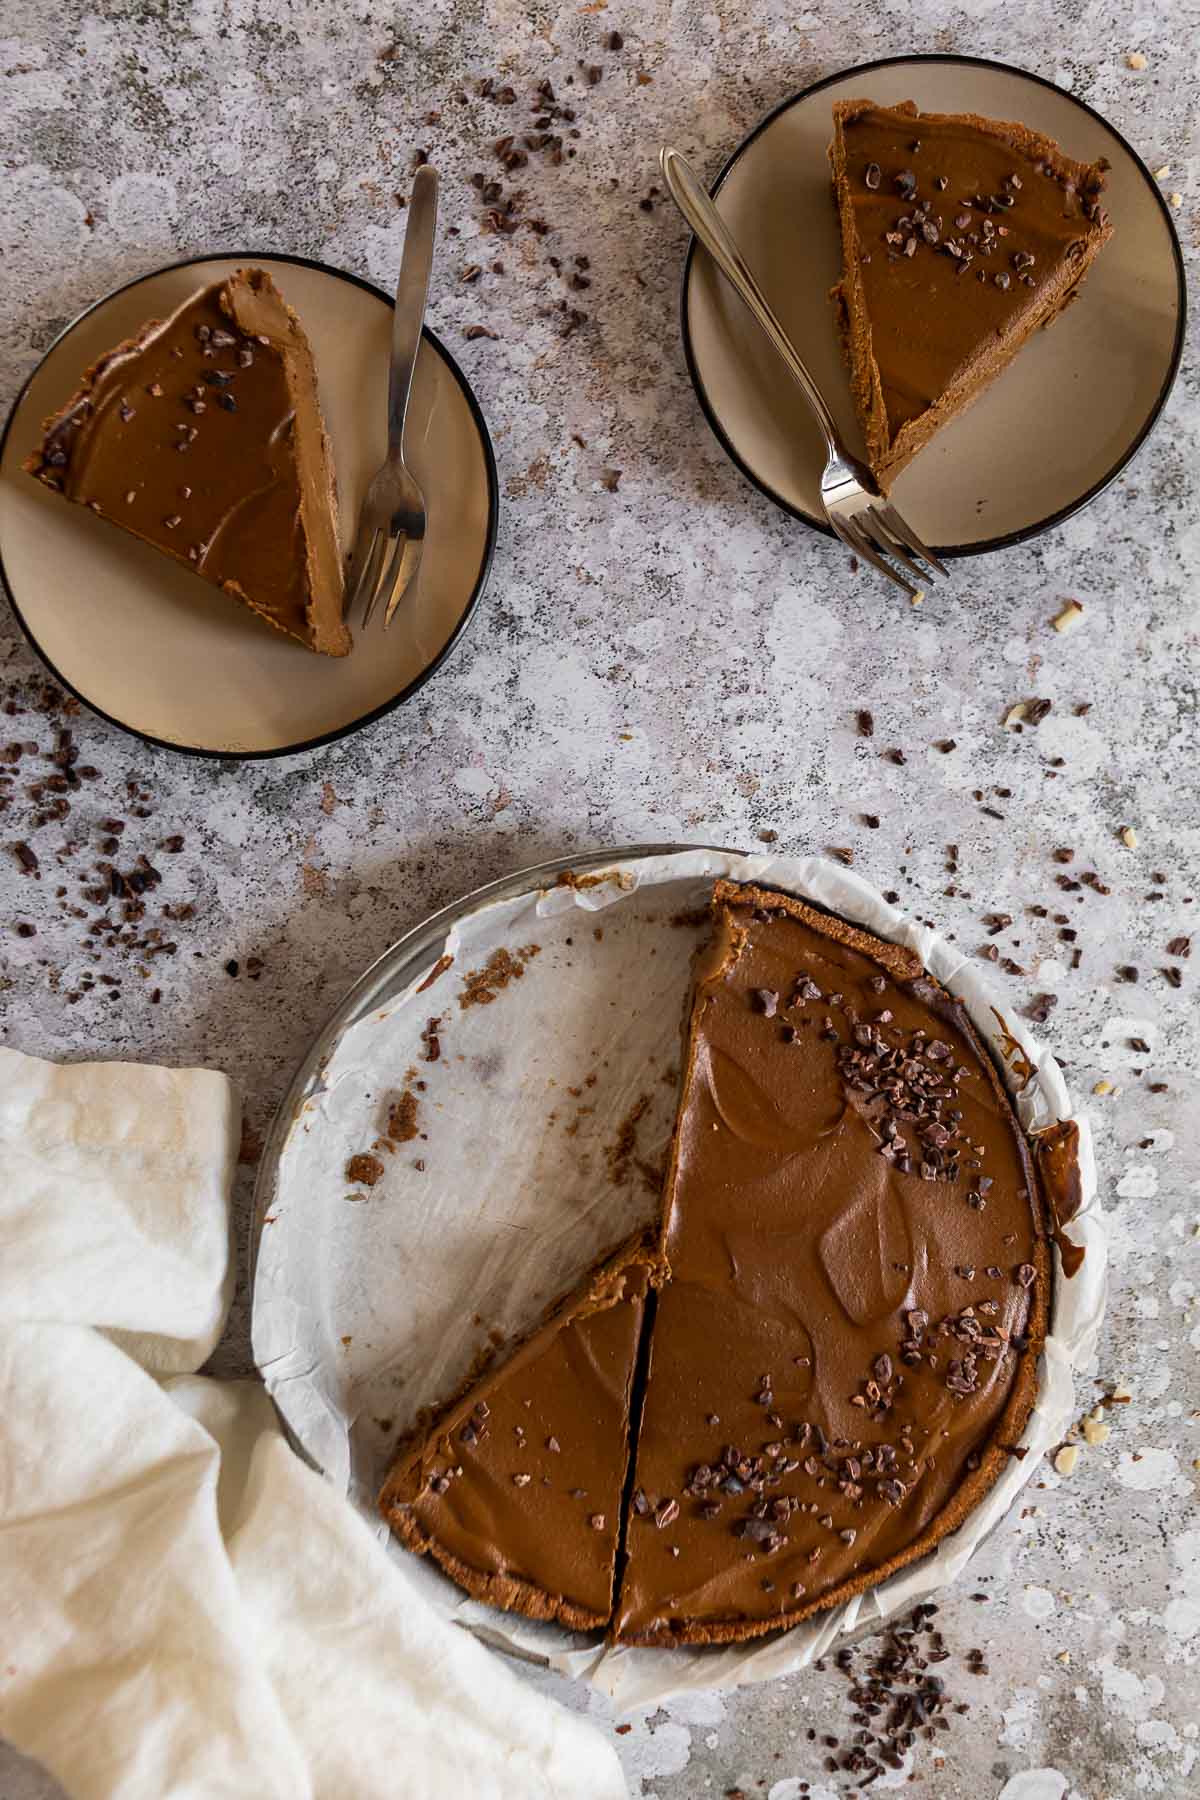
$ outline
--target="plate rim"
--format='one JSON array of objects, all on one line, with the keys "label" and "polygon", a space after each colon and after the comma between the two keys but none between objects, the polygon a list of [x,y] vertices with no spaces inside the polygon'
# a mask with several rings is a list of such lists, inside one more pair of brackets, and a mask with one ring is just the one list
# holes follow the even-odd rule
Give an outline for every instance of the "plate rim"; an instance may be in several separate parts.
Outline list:
[{"label": "plate rim", "polygon": [[[40,645],[17,600],[4,562],[3,541],[0,537],[0,588],[28,645],[53,679],[94,715],[120,731],[155,748],[195,758],[232,763],[269,760],[307,753],[341,740],[383,718],[414,696],[447,660],[476,613],[491,574],[499,526],[499,483],[492,439],[478,398],[455,358],[428,325],[422,325],[422,336],[445,364],[467,404],[483,455],[488,494],[488,521],[479,569],[466,605],[451,634],[432,661],[392,697],[348,723],[307,739],[270,749],[230,750],[176,742],[143,730],[105,710],[67,679]],[[370,280],[313,257],[259,249],[233,252],[217,250],[191,255],[148,270],[103,293],[75,314],[56,334],[17,389],[0,431],[0,456],[2,460],[15,419],[34,380],[56,350],[82,322],[111,301],[155,277],[209,262],[277,262],[307,268],[363,289],[394,310],[394,297]]]},{"label": "plate rim", "polygon": [[[726,159],[707,190],[713,200],[746,151],[782,114],[830,86],[849,78],[900,65],[953,64],[994,69],[1052,90],[1098,122],[1127,153],[1156,202],[1166,224],[1173,259],[1178,307],[1174,344],[1162,384],[1145,420],[1116,463],[1082,494],[1040,520],[1018,530],[971,543],[932,546],[938,556],[953,558],[974,556],[1025,543],[1058,527],[1090,504],[1114,482],[1136,456],[1158,422],[1175,385],[1181,364],[1187,328],[1187,292],[1185,264],[1175,223],[1162,192],[1142,158],[1124,136],[1099,110],[1047,77],[998,59],[948,52],[923,52],[879,58],[841,68],[783,99],[757,122]],[[690,236],[680,283],[679,311],[681,335],[688,375],[705,421],[735,468],[756,490],[793,519],[830,540],[836,536],[825,522],[785,499],[749,466],[728,436],[704,388],[693,345],[687,308],[698,241]]]}]

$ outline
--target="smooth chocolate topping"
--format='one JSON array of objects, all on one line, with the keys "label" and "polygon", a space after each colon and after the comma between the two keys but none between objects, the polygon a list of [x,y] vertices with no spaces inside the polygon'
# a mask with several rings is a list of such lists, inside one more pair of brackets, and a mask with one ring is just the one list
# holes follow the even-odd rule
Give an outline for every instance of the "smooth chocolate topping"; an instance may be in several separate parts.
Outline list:
[{"label": "smooth chocolate topping", "polygon": [[1034,1364],[1026,1345],[1041,1325],[1047,1274],[1032,1165],[1004,1092],[961,1007],[921,973],[916,957],[780,896],[720,886],[719,937],[701,970],[692,1015],[688,1063],[667,1194],[666,1246],[671,1268],[654,1321],[634,1482],[648,1509],[632,1512],[614,1636],[644,1642],[703,1641],[768,1629],[877,1579],[957,1524],[993,1479],[1032,1402]]},{"label": "smooth chocolate topping", "polygon": [[611,1613],[629,1430],[629,1405],[650,1272],[647,1262],[620,1263],[592,1279],[580,1297],[445,1412],[415,1452],[397,1462],[380,1501],[385,1516],[410,1547],[428,1552],[463,1586],[496,1604],[581,1627],[605,1625]]},{"label": "smooth chocolate topping", "polygon": [[1100,201],[1106,165],[1074,162],[1051,141],[1021,126],[977,117],[920,113],[911,103],[889,109],[856,99],[835,106],[835,139],[830,151],[842,227],[845,274],[835,294],[842,308],[844,339],[876,473],[898,452],[898,467],[932,432],[897,445],[900,433],[945,400],[949,418],[1002,368],[1035,328],[1059,312],[1112,230]]},{"label": "smooth chocolate topping", "polygon": [[98,513],[238,598],[276,627],[324,654],[345,655],[351,642],[341,617],[343,588],[333,479],[310,349],[298,321],[264,271],[250,269],[192,295],[166,322],[153,321],[87,371],[80,391],[46,424],[44,441],[25,467],[46,485]]}]

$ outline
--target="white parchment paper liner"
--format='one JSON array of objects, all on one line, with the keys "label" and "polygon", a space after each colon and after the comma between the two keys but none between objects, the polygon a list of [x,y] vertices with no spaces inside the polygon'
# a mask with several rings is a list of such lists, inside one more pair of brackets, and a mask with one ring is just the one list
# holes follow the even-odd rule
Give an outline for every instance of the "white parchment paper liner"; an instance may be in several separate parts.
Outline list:
[{"label": "white parchment paper liner", "polygon": [[[269,1389],[302,1446],[375,1524],[374,1499],[390,1447],[421,1406],[456,1389],[489,1330],[517,1334],[604,1251],[656,1210],[650,1179],[614,1182],[611,1149],[632,1104],[650,1090],[638,1141],[646,1162],[662,1161],[676,1100],[670,1079],[697,932],[669,922],[703,903],[715,876],[765,883],[812,900],[918,953],[927,969],[964,1004],[979,1034],[1001,1054],[994,996],[977,962],[891,904],[857,874],[831,862],[694,850],[612,864],[612,878],[587,886],[538,889],[468,914],[429,957],[454,956],[454,967],[418,993],[426,969],[398,999],[345,1031],[330,1053],[323,1084],[293,1125],[280,1161],[276,1193],[260,1243],[254,1301],[254,1349]],[[1068,1234],[1087,1251],[1077,1276],[1057,1279],[1036,1404],[1015,1458],[961,1528],[924,1559],[838,1609],[763,1641],[703,1650],[614,1648],[489,1608],[466,1597],[428,1561],[395,1547],[407,1570],[439,1608],[501,1648],[595,1683],[623,1710],[660,1702],[680,1690],[733,1687],[803,1668],[842,1635],[896,1615],[955,1579],[1075,1416],[1073,1371],[1092,1357],[1105,1305],[1107,1242],[1088,1121],[1076,1113],[1057,1063],[1011,1013],[1004,1021],[1037,1073],[1014,1101],[1026,1131],[1073,1117],[1079,1125],[1083,1205]],[[405,1146],[368,1198],[348,1198],[347,1158],[369,1148],[408,1069],[428,1080],[419,1107],[426,1138]],[[498,951],[539,946],[492,1004],[459,1010],[462,977]],[[439,1015],[444,1063],[424,1064],[421,1031]]]}]

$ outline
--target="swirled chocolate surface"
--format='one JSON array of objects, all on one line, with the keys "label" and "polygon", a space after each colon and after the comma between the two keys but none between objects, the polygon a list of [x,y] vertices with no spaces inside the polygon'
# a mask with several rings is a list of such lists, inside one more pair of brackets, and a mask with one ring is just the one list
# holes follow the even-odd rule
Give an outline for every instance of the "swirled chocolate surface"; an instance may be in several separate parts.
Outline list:
[{"label": "swirled chocolate surface", "polygon": [[25,468],[45,485],[107,519],[243,602],[278,629],[323,653],[345,655],[351,642],[341,617],[343,592],[333,473],[320,410],[312,355],[299,321],[264,270],[250,269],[198,291],[164,321],[152,321],[85,372],[81,388],[45,426],[45,437]]},{"label": "swirled chocolate surface", "polygon": [[963,1010],[923,973],[917,957],[779,895],[719,887],[718,936],[698,981],[664,1226],[672,1277],[658,1298],[641,1420],[625,1570],[613,1628],[618,1639],[660,1643],[740,1637],[778,1625],[877,1579],[957,1525],[994,1479],[1032,1404],[1037,1334],[1042,1330],[1048,1268],[1031,1161],[1003,1089]]}]

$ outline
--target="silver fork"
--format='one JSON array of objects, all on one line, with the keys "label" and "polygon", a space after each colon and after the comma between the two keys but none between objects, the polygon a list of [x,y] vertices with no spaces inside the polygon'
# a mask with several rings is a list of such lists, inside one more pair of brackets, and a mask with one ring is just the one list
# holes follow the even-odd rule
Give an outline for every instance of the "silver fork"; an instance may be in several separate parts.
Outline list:
[{"label": "silver fork", "polygon": [[820,486],[822,506],[830,527],[852,552],[864,559],[915,597],[931,577],[918,565],[918,559],[943,576],[949,574],[940,561],[929,551],[881,491],[871,472],[846,450],[828,407],[802,360],[786,334],[715,205],[687,161],[675,149],[664,147],[659,158],[666,187],[693,232],[748,308],[803,392],[825,438],[827,459]]},{"label": "silver fork", "polygon": [[353,586],[345,605],[347,615],[363,601],[361,627],[367,627],[381,598],[385,600],[384,629],[389,625],[401,598],[415,577],[421,560],[426,528],[426,509],[423,494],[405,462],[403,447],[405,420],[422,333],[435,241],[439,183],[435,168],[424,164],[414,175],[394,311],[388,403],[388,455],[369,485],[361,510],[356,541],[348,563]]}]

